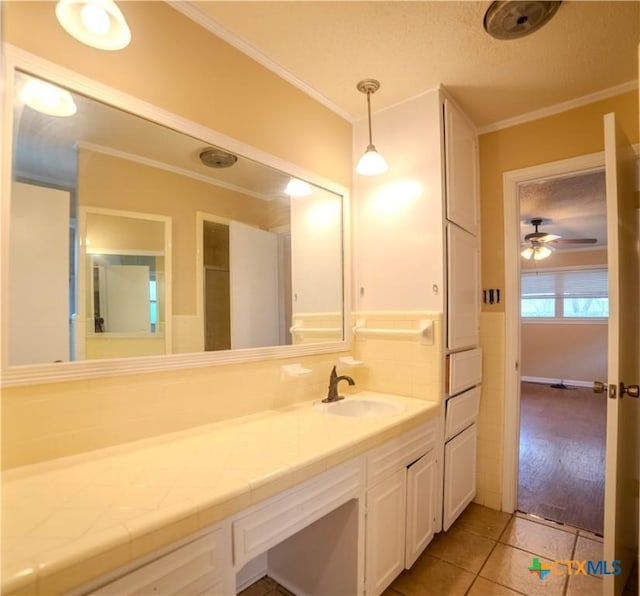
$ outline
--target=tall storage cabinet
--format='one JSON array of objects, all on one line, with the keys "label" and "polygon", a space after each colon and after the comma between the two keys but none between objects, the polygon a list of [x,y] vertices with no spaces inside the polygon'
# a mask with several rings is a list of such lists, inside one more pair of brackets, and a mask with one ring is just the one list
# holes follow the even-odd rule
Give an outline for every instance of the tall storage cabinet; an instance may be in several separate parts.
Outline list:
[{"label": "tall storage cabinet", "polygon": [[443,499],[443,528],[445,532],[476,495],[477,420],[482,372],[482,362],[479,348],[480,274],[478,175],[477,141],[475,130],[460,110],[446,99],[444,105],[446,169],[445,208],[447,297],[446,320],[447,375],[444,412],[445,428]]},{"label": "tall storage cabinet", "polygon": [[[373,125],[376,143],[389,165],[388,172],[379,176],[354,178],[354,291],[356,311],[440,311],[445,313],[444,352],[446,357],[467,351],[475,354],[479,343],[480,279],[478,171],[478,148],[475,128],[442,87],[373,115]],[[480,392],[478,379],[461,393],[476,388],[471,397],[465,396],[448,409],[449,399],[459,397],[447,389],[443,395],[441,443],[434,469],[440,489],[437,499],[435,532],[442,529],[443,502],[448,525],[475,495],[477,410]],[[354,159],[358,159],[368,140],[367,122],[355,124],[354,141]],[[445,426],[452,411],[448,429],[458,426],[456,434],[445,437]],[[454,416],[464,411],[465,421]],[[416,516],[419,520],[421,504],[417,504]]]}]

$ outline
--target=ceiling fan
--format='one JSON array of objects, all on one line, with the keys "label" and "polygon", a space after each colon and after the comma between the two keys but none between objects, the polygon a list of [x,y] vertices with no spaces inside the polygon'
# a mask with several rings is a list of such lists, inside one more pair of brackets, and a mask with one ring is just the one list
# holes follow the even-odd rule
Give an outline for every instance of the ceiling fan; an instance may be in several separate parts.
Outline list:
[{"label": "ceiling fan", "polygon": [[597,238],[563,238],[559,235],[540,232],[538,228],[543,222],[543,218],[532,218],[529,223],[534,226],[534,232],[529,233],[524,236],[525,247],[521,254],[525,259],[541,260],[551,255],[554,249],[550,244],[593,244],[597,242]]}]

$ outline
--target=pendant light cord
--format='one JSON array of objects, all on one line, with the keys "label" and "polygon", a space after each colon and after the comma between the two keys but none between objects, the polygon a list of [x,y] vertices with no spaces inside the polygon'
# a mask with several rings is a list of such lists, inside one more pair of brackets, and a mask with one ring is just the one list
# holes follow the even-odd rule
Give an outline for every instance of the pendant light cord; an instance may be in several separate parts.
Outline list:
[{"label": "pendant light cord", "polygon": [[370,98],[371,92],[367,91],[367,97],[368,117],[368,121],[369,143],[369,147],[373,146],[372,145],[372,128],[371,115]]}]

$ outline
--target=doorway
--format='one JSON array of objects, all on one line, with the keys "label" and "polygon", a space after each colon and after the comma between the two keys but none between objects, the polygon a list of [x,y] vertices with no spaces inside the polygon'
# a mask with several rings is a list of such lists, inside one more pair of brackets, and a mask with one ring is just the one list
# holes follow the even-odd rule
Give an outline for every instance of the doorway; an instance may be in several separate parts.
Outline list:
[{"label": "doorway", "polygon": [[[525,382],[540,381],[539,385],[563,384],[569,387],[568,381],[577,380],[563,372],[554,372],[550,375],[543,375],[538,371],[522,374],[523,357],[521,319],[521,300],[505,301],[505,420],[503,472],[504,481],[502,507],[505,512],[518,510],[518,489],[519,481],[521,400],[523,376]],[[597,153],[507,172],[503,176],[504,188],[505,272],[505,295],[521,297],[521,266],[524,259],[521,255],[523,238],[526,233],[519,225],[522,220],[519,197],[520,187],[530,183],[539,185],[541,181],[552,181],[601,171],[604,164],[604,154]],[[536,216],[545,217],[543,213],[529,213],[529,220]],[[564,232],[566,238],[577,236],[577,232]],[[575,391],[559,389],[565,397]],[[547,352],[556,343],[548,341],[546,345]],[[531,329],[542,331],[539,324]],[[577,327],[566,327],[573,333]],[[530,233],[534,231],[529,222]],[[538,271],[534,264],[533,271]]]},{"label": "doorway", "polygon": [[520,215],[520,236],[523,240],[520,264],[521,309],[520,316],[520,411],[517,510],[603,535],[606,425],[606,400],[591,392],[592,380],[607,377],[607,324],[608,320],[606,198],[604,170],[598,169],[524,182],[518,185],[518,200]]}]

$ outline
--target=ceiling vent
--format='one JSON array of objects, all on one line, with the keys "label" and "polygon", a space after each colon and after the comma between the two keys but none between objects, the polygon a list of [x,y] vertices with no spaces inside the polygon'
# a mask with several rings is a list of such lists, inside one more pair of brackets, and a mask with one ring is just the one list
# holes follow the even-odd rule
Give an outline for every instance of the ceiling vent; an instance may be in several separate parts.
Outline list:
[{"label": "ceiling vent", "polygon": [[207,148],[202,151],[199,156],[202,163],[206,166],[214,168],[229,168],[237,162],[237,156],[216,148]]},{"label": "ceiling vent", "polygon": [[553,16],[561,5],[561,0],[552,1],[534,0],[496,0],[489,6],[484,18],[484,27],[487,32],[496,39],[505,40],[517,39],[535,32],[547,23]]}]

